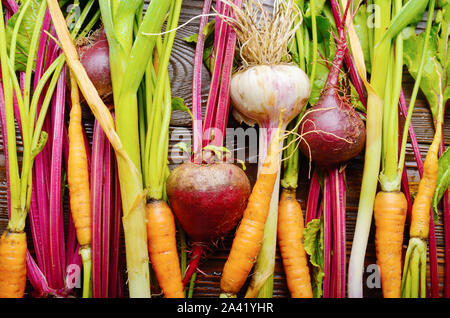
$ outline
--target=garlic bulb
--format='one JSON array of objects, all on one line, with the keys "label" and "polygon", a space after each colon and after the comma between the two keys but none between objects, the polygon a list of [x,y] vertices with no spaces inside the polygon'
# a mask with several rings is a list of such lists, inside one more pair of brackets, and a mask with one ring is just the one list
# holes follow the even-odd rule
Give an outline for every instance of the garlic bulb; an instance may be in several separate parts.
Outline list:
[{"label": "garlic bulb", "polygon": [[230,90],[231,99],[235,112],[232,113],[238,121],[243,121],[250,126],[256,124],[266,128],[278,126],[281,111],[283,110],[283,126],[285,126],[299,114],[308,101],[310,94],[310,82],[304,71],[297,66],[292,64],[278,64],[276,65],[260,65],[252,66],[242,71],[236,73],[232,76]]}]

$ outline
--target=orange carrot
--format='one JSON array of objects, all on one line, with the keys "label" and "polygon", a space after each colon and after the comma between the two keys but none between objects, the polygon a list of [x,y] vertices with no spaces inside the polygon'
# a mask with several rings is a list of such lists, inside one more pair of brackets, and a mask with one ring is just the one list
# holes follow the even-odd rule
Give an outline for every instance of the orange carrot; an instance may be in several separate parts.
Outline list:
[{"label": "orange carrot", "polygon": [[277,177],[278,168],[279,144],[279,128],[272,138],[267,156],[261,169],[260,173],[249,198],[248,203],[243,215],[243,218],[238,228],[227,260],[224,267],[220,284],[222,293],[221,297],[234,297],[239,291],[245,282],[260,250],[263,237],[265,224],[269,211],[272,194]]},{"label": "orange carrot", "polygon": [[438,155],[441,132],[441,125],[438,125],[434,139],[429,149],[424,162],[422,178],[419,183],[418,191],[413,204],[411,215],[410,237],[416,237],[427,241],[429,233],[430,210],[434,193],[437,185],[438,173]]},{"label": "orange carrot", "polygon": [[69,143],[68,169],[67,174],[69,188],[71,212],[76,230],[78,242],[82,246],[90,245],[91,241],[91,210],[89,176],[87,158],[82,130],[82,116],[77,82],[74,76],[70,76],[71,80],[71,91],[72,107],[70,113],[70,119],[68,131]]},{"label": "orange carrot", "polygon": [[92,237],[91,220],[91,202],[89,174],[87,156],[82,128],[82,115],[80,102],[78,85],[74,76],[71,71],[70,82],[71,80],[71,95],[72,107],[70,113],[70,118],[68,131],[69,147],[67,178],[69,188],[71,213],[75,228],[78,241],[81,247],[80,252],[82,259],[84,272],[83,293],[83,298],[89,298],[91,293],[91,241]]},{"label": "orange carrot", "polygon": [[439,164],[438,154],[442,133],[443,109],[442,103],[440,104],[435,134],[426,156],[423,168],[423,174],[419,184],[418,191],[412,207],[410,231],[410,238],[405,257],[401,289],[401,296],[405,298],[425,298],[427,289],[426,284],[427,252],[427,241],[429,233],[430,219],[430,211],[432,204],[433,197],[437,184]]},{"label": "orange carrot", "polygon": [[388,192],[382,191],[377,194],[374,205],[374,216],[376,229],[375,238],[375,242],[377,261],[380,271],[382,289],[384,298],[399,298],[401,293],[402,250],[404,229],[407,211],[407,202],[405,196],[402,192]]},{"label": "orange carrot", "polygon": [[178,256],[176,241],[176,233],[175,220],[172,212],[169,206],[165,201],[159,200],[154,200],[147,203],[146,208],[147,231],[148,241],[148,248],[152,265],[161,288],[166,298],[184,298],[184,290]]},{"label": "orange carrot", "polygon": [[291,189],[283,189],[279,203],[278,216],[278,223],[277,230],[278,240],[288,287],[292,298],[312,298],[313,295],[306,252],[304,248],[303,239],[303,235],[304,223],[302,211],[300,204],[296,198],[296,191]]},{"label": "orange carrot", "polygon": [[3,234],[0,239],[0,298],[23,298],[26,284],[26,256],[27,244],[25,232],[18,232],[20,233],[11,232],[7,230]]}]

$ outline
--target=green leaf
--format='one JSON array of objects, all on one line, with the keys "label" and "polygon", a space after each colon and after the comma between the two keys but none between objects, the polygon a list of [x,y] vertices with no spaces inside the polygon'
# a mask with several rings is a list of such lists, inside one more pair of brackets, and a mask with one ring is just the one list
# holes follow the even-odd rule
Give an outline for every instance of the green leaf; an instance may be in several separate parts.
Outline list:
[{"label": "green leaf", "polygon": [[183,37],[183,40],[189,43],[197,43],[198,35],[199,34],[195,33],[191,35],[186,37]]},{"label": "green leaf", "polygon": [[221,160],[224,153],[228,153],[231,154],[231,151],[229,150],[225,147],[221,146],[208,145],[204,147],[203,146],[203,150],[210,151],[212,151],[219,160]]},{"label": "green leaf", "polygon": [[437,185],[433,198],[432,204],[434,213],[434,216],[437,220],[438,216],[438,210],[437,206],[443,196],[445,192],[450,186],[450,148],[447,149],[442,155],[439,160],[438,174],[438,178]]},{"label": "green leaf", "polygon": [[[426,98],[434,118],[436,118],[438,110],[438,103],[439,93],[437,89],[437,83],[442,83],[443,80],[442,75],[442,67],[438,60],[437,55],[438,26],[434,25],[431,30],[425,61],[420,87]],[[424,31],[417,36],[413,27],[404,28],[403,34],[404,42],[404,62],[411,76],[416,79],[420,65],[422,50],[418,49],[423,47],[425,36]]]},{"label": "green leaf", "polygon": [[418,21],[417,19],[421,20],[426,9],[428,4],[429,0],[409,0],[392,19],[387,31],[386,32],[380,42],[384,40],[390,40],[396,37],[398,33],[402,32],[405,27]]},{"label": "green leaf", "polygon": [[[15,71],[25,71],[27,62],[31,39],[34,31],[37,16],[39,9],[40,4],[42,0],[37,1],[33,0],[28,7],[27,12],[24,16],[18,32],[15,56]],[[8,52],[10,49],[12,36],[17,19],[23,7],[23,1],[22,4],[18,11],[7,22],[5,31],[6,33],[6,37],[8,48]]]},{"label": "green leaf", "polygon": [[321,94],[321,92],[325,84],[329,71],[328,67],[323,63],[325,62],[318,62],[316,68],[316,74],[314,80],[314,81],[311,86],[311,90],[310,97],[309,101],[311,105],[315,105],[315,104],[318,100]]},{"label": "green leaf", "polygon": [[313,277],[312,282],[313,294],[314,298],[321,298],[323,294],[324,263],[323,256],[324,251],[323,246],[323,223],[321,219],[312,219],[307,225],[303,232],[304,238],[304,246],[305,250],[309,256],[309,260],[313,267]]},{"label": "green leaf", "polygon": [[47,132],[43,131],[42,131],[37,145],[36,146],[32,151],[32,158],[35,158],[42,150],[46,144],[48,140],[48,136]]},{"label": "green leaf", "polygon": [[440,63],[444,68],[443,77],[444,96],[443,101],[444,106],[450,97],[450,85],[448,85],[450,77],[450,50],[448,49],[448,45],[450,33],[450,1],[447,0],[446,5],[442,9],[437,11],[435,18],[435,23],[440,23],[440,34],[438,40],[438,49],[437,56]]},{"label": "green leaf", "polygon": [[363,52],[364,58],[364,62],[368,73],[370,73],[371,59],[370,57],[371,53],[369,38],[370,38],[369,33],[370,31],[367,24],[368,19],[366,6],[361,5],[358,10],[354,17],[353,22],[354,28],[357,35]]},{"label": "green leaf", "polygon": [[203,32],[205,39],[207,39],[214,33],[215,27],[215,20],[210,20],[205,26],[203,30]]},{"label": "green leaf", "polygon": [[237,162],[241,164],[243,172],[244,171],[246,171],[246,166],[244,161],[239,159],[237,159]]},{"label": "green leaf", "polygon": [[[313,83],[311,83],[311,90],[309,102],[312,106],[317,102],[319,98],[326,81],[329,71],[327,63],[331,63],[332,60],[336,51],[336,44],[333,37],[334,27],[334,21],[332,21],[326,16],[317,16],[316,19],[318,38],[317,36],[318,44],[318,49],[320,54],[312,51],[312,45],[308,47],[311,49],[308,53],[308,61],[312,61],[313,54],[319,54],[317,61],[315,78]],[[305,18],[305,22],[308,28],[311,28],[311,20]]]},{"label": "green leaf", "polygon": [[176,147],[183,151],[184,152],[190,155],[191,153],[191,147],[192,149],[191,145],[184,142],[180,142],[174,145],[174,147]]},{"label": "green leaf", "polygon": [[189,108],[185,103],[183,99],[179,97],[173,97],[172,99],[171,108],[172,106],[172,111],[177,110],[185,112],[189,114],[192,119],[193,119],[193,116],[190,109]]},{"label": "green leaf", "polygon": [[[213,53],[214,41],[215,19],[206,24],[203,30],[204,38],[204,43],[203,62],[207,65],[208,69],[212,72],[214,64],[214,55]],[[195,33],[191,35],[183,38],[186,42],[191,43],[197,43],[198,38],[198,34]]]},{"label": "green leaf", "polygon": [[[209,36],[213,33],[215,25],[215,20],[212,20],[206,24],[203,30],[205,41],[208,40]],[[189,43],[197,43],[198,37],[198,33],[195,33],[191,35],[186,37],[183,37],[183,40]]]}]

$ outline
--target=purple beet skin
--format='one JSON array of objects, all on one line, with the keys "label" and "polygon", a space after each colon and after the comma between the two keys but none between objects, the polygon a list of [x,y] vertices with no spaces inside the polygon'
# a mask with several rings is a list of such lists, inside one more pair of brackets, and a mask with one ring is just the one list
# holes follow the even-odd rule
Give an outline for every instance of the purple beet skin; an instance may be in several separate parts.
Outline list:
[{"label": "purple beet skin", "polygon": [[321,167],[331,168],[350,160],[359,154],[363,150],[366,135],[365,126],[363,121],[353,107],[346,105],[339,96],[332,94],[328,95],[324,95],[313,109],[314,111],[307,114],[303,119],[299,128],[299,133],[303,135],[300,145],[303,154]]},{"label": "purple beet skin", "polygon": [[331,65],[329,73],[320,97],[317,102],[301,121],[298,133],[302,136],[300,147],[304,155],[323,168],[332,168],[348,161],[353,158],[361,152],[365,143],[366,134],[364,122],[355,110],[349,99],[340,95],[338,91],[340,71],[342,66],[346,50],[346,39],[344,29],[340,27],[335,56]]},{"label": "purple beet skin", "polygon": [[167,193],[172,209],[183,228],[194,243],[209,243],[221,238],[234,228],[243,215],[251,190],[249,181],[243,170],[233,164],[221,163],[199,165],[188,162],[181,165],[173,170],[167,181]]},{"label": "purple beet skin", "polygon": [[112,86],[110,70],[109,51],[109,46],[104,31],[102,31],[94,41],[93,43],[79,49],[80,61],[85,69],[90,79],[93,83],[101,98],[105,100],[112,95]]}]

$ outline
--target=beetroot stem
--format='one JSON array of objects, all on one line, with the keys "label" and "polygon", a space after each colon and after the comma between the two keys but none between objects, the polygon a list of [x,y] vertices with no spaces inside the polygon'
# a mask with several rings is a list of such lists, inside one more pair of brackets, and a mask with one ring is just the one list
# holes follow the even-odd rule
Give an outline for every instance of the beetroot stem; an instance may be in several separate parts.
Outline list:
[{"label": "beetroot stem", "polygon": [[329,187],[334,190],[330,192],[332,196],[333,234],[333,253],[332,282],[332,298],[345,298],[346,270],[346,234],[345,223],[346,219],[345,217],[346,197],[345,184],[344,180],[345,176],[345,171],[339,172],[339,168],[335,168],[329,173],[331,186]]},{"label": "beetroot stem", "polygon": [[91,186],[91,194],[92,198],[91,202],[92,224],[92,296],[95,298],[100,297],[102,289],[101,285],[102,281],[101,252],[102,248],[101,246],[102,242],[101,237],[102,227],[101,229],[102,207],[103,169],[103,160],[105,152],[105,141],[106,137],[102,130],[98,121],[95,121],[94,128],[94,132],[92,149]]},{"label": "beetroot stem", "polygon": [[307,224],[312,220],[317,218],[317,212],[320,192],[321,190],[316,170],[314,170],[311,180],[310,185],[307,201],[306,216],[306,224]]},{"label": "beetroot stem", "polygon": [[113,151],[111,146],[107,140],[105,140],[105,154],[103,160],[104,170],[103,191],[102,200],[103,198],[102,215],[102,237],[101,268],[102,272],[101,285],[101,298],[109,298],[109,278],[111,242],[110,238],[111,234],[111,222],[112,196],[112,159]]},{"label": "beetroot stem", "polygon": [[215,136],[214,141],[214,146],[222,146],[224,141],[226,126],[228,119],[230,99],[230,84],[232,73],[232,68],[233,64],[236,40],[236,35],[235,31],[230,29],[227,33],[228,33],[227,41],[224,59],[221,86],[217,108],[215,127],[216,131],[218,131],[218,136]]},{"label": "beetroot stem", "polygon": [[331,189],[330,178],[327,174],[324,179],[324,188],[323,193],[324,197],[323,204],[324,226],[324,271],[323,294],[323,298],[329,298],[331,294],[330,292],[331,282],[331,254],[332,232],[332,208]]},{"label": "beetroot stem", "polygon": [[52,107],[54,120],[53,125],[53,135],[50,182],[50,204],[49,208],[50,214],[49,224],[50,246],[50,254],[52,267],[50,283],[52,287],[59,289],[64,287],[64,283],[63,279],[65,271],[65,251],[64,244],[60,244],[64,241],[64,228],[61,191],[62,159],[63,132],[64,124],[65,102],[65,88],[66,84],[65,69],[64,67],[59,77]]},{"label": "beetroot stem", "polygon": [[[228,33],[227,31],[229,27],[219,16],[216,20],[215,30],[216,40],[214,44],[214,65],[213,72],[210,83],[210,87],[204,123],[203,130],[203,146],[206,146],[210,141],[212,133],[211,128],[216,128],[213,124],[217,109],[216,105],[218,92],[221,80],[222,69],[222,65],[224,57],[224,48],[227,41]],[[227,16],[229,11],[229,5],[221,6],[222,10],[220,13]]]},{"label": "beetroot stem", "polygon": [[208,19],[207,15],[210,11],[212,0],[205,0],[202,10],[202,15],[199,28],[194,61],[193,81],[192,85],[193,91],[192,101],[193,127],[193,139],[192,143],[193,157],[193,162],[199,165],[202,161],[202,153],[201,149],[202,145],[202,100],[201,96],[202,78],[201,79],[202,71],[204,44],[204,35],[203,31],[207,23]]}]

